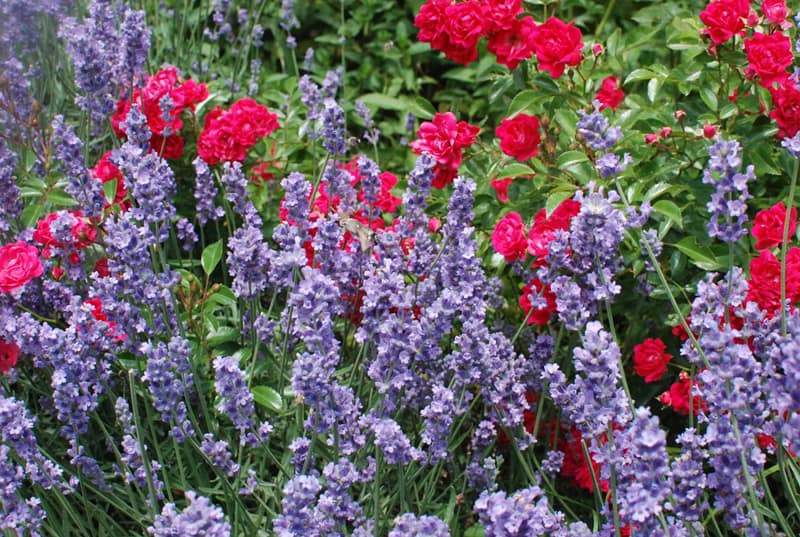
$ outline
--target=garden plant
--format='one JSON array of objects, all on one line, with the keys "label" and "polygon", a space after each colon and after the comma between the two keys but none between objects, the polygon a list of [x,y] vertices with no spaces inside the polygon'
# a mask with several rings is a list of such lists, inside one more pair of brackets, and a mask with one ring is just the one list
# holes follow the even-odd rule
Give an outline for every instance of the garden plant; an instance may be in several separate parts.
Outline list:
[{"label": "garden plant", "polygon": [[800,263],[796,203],[800,159],[800,7],[781,0],[562,0],[1,0],[0,5],[0,533],[9,536],[420,536],[800,536]]}]

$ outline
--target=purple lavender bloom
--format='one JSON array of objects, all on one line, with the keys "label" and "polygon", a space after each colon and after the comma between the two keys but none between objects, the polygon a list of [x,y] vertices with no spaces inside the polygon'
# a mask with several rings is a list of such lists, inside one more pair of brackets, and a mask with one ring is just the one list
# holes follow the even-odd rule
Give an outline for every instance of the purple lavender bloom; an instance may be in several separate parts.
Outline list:
[{"label": "purple lavender bloom", "polygon": [[317,121],[322,115],[322,95],[319,86],[313,81],[309,75],[303,75],[298,82],[298,88],[301,93],[301,101],[307,110],[306,122],[300,130],[300,135],[307,134],[311,140],[316,139],[319,135],[315,129]]},{"label": "purple lavender bloom", "polygon": [[208,166],[199,156],[193,162],[196,172],[196,184],[194,196],[197,201],[196,209],[198,223],[202,226],[206,224],[209,220],[217,220],[224,215],[224,209],[214,204],[218,191],[214,183],[214,179]]},{"label": "purple lavender bloom", "polygon": [[315,51],[312,47],[307,47],[304,57],[303,68],[306,72],[311,72],[314,63]]},{"label": "purple lavender bloom", "polygon": [[118,86],[127,87],[132,84],[136,84],[146,75],[144,70],[150,47],[151,30],[146,26],[144,11],[135,11],[126,6],[123,17],[116,40],[108,43],[119,43],[115,63],[112,69],[113,75],[112,79]]},{"label": "purple lavender bloom", "polygon": [[203,453],[208,459],[213,467],[228,477],[233,477],[240,471],[240,465],[234,461],[233,455],[230,453],[228,442],[221,440],[215,441],[213,433],[205,433],[200,448]]},{"label": "purple lavender bloom", "polygon": [[384,460],[388,464],[393,465],[397,464],[404,465],[408,464],[412,461],[420,461],[424,460],[424,453],[411,445],[410,441],[396,421],[389,418],[380,419],[373,416],[365,416],[362,420],[362,424],[370,429],[374,437],[372,443],[379,448]]},{"label": "purple lavender bloom", "polygon": [[254,205],[249,199],[248,181],[241,169],[241,163],[236,162],[232,163],[227,162],[223,164],[223,173],[221,180],[225,188],[225,197],[231,204],[235,212],[243,217],[248,226],[257,227],[261,227],[262,221]]},{"label": "purple lavender bloom", "polygon": [[[125,176],[125,183],[129,186],[132,197],[136,203],[131,210],[135,219],[147,224],[164,225],[176,216],[176,210],[173,204],[172,200],[176,193],[176,185],[174,173],[166,161],[155,153],[142,148],[130,141],[112,153],[112,161]],[[165,239],[163,230],[159,232],[159,240]]]},{"label": "purple lavender bloom", "polygon": [[259,226],[246,225],[236,229],[233,236],[228,241],[228,247],[227,264],[229,273],[233,278],[232,291],[237,297],[247,300],[253,299],[267,288],[267,272],[269,265],[269,247],[264,241],[262,232]]},{"label": "purple lavender bloom", "polygon": [[102,183],[94,178],[84,164],[83,153],[83,144],[75,133],[73,128],[65,123],[62,115],[56,115],[52,121],[53,135],[53,143],[57,160],[61,163],[62,171],[69,181],[64,190],[75,199],[87,217],[101,216],[105,200]]},{"label": "purple lavender bloom", "polygon": [[148,533],[154,537],[172,537],[176,536],[187,537],[231,537],[231,527],[225,518],[223,511],[212,504],[208,498],[198,495],[193,491],[187,491],[185,495],[190,503],[179,513],[174,503],[167,503],[162,510],[161,514],[156,516],[153,525],[147,528]]},{"label": "purple lavender bloom", "polygon": [[21,215],[22,209],[22,202],[20,196],[20,191],[16,184],[14,173],[15,163],[15,155],[7,146],[4,140],[0,139],[0,237],[11,238],[7,236],[11,230],[11,223],[15,221]]},{"label": "purple lavender bloom", "polygon": [[248,387],[244,373],[239,367],[238,360],[230,356],[221,356],[214,359],[213,364],[215,375],[215,388],[220,398],[217,409],[220,413],[228,416],[240,434],[240,443],[244,444],[250,435],[249,431],[253,429],[255,425],[253,417],[255,410],[253,396]]},{"label": "purple lavender bloom", "polygon": [[484,529],[486,537],[520,537],[538,535],[552,535],[565,537],[569,534],[564,522],[564,515],[559,512],[554,512],[550,509],[546,495],[538,486],[532,486],[528,488],[519,490],[509,497],[504,491],[493,493],[483,492],[475,503],[474,508]]},{"label": "purple lavender bloom", "polygon": [[327,98],[323,101],[322,124],[322,129],[321,134],[323,138],[323,146],[331,156],[337,156],[346,154],[347,150],[344,111],[338,103],[333,98]]},{"label": "purple lavender bloom", "polygon": [[280,26],[288,33],[294,28],[298,26],[299,22],[294,12],[294,0],[282,0],[280,11]]},{"label": "purple lavender bloom", "polygon": [[800,158],[800,131],[793,136],[794,137],[788,138],[784,138],[781,143],[781,144],[793,158]]},{"label": "purple lavender bloom", "polygon": [[626,394],[618,385],[621,374],[619,367],[620,351],[611,334],[604,330],[599,322],[593,321],[587,323],[583,339],[583,347],[576,347],[573,352],[576,376],[572,384],[567,384],[565,375],[556,364],[547,364],[541,377],[549,383],[549,392],[554,402],[559,405],[571,423],[575,424],[584,436],[593,438],[607,432],[612,422],[623,427],[632,417]]},{"label": "purple lavender bloom", "polygon": [[188,341],[178,336],[174,336],[166,346],[162,341],[155,346],[148,342],[142,343],[139,350],[147,359],[146,369],[141,379],[146,382],[153,399],[153,406],[160,413],[164,422],[174,425],[170,434],[180,442],[194,434],[194,428],[188,418],[188,412],[183,395],[192,393],[192,381],[191,351]]},{"label": "purple lavender bloom", "polygon": [[364,139],[373,144],[377,143],[380,133],[380,131],[376,128],[373,120],[371,111],[362,100],[356,100],[355,107],[356,112],[365,124],[365,130]]},{"label": "purple lavender bloom", "polygon": [[180,218],[175,224],[175,228],[177,237],[182,243],[183,251],[190,252],[199,239],[191,222],[186,218]]},{"label": "purple lavender bloom", "polygon": [[625,153],[623,159],[620,160],[619,156],[613,153],[605,153],[596,160],[595,164],[599,175],[604,178],[608,178],[620,175],[626,170],[628,165],[633,162],[633,160],[629,153]]},{"label": "purple lavender bloom", "polygon": [[711,214],[708,226],[709,235],[729,243],[735,242],[747,235],[748,231],[744,226],[748,219],[746,201],[752,197],[748,192],[747,183],[755,178],[753,165],[748,166],[744,174],[740,173],[741,159],[739,155],[742,146],[736,141],[727,141],[720,139],[708,148],[709,156],[708,166],[703,173],[703,183],[713,185],[716,189],[706,207]]},{"label": "purple lavender bloom", "polygon": [[591,149],[598,151],[607,151],[613,147],[622,137],[622,130],[618,127],[609,127],[608,119],[599,111],[599,103],[594,102],[595,110],[588,114],[582,110],[578,111],[580,118],[577,124],[578,133],[582,136]]},{"label": "purple lavender bloom", "polygon": [[682,434],[678,436],[677,441],[682,447],[681,454],[671,462],[671,476],[669,488],[672,494],[672,499],[670,508],[677,518],[692,526],[699,525],[702,514],[708,507],[704,494],[707,484],[707,480],[704,468],[704,462],[707,457],[704,438],[691,428],[687,428]]},{"label": "purple lavender bloom", "polygon": [[[148,460],[150,469],[149,476],[140,444],[136,438],[137,432],[133,422],[133,418],[127,401],[120,396],[115,402],[115,410],[118,420],[122,426],[124,434],[121,444],[122,448],[122,462],[127,466],[122,476],[127,484],[134,484],[143,489],[148,489],[148,477],[153,486],[157,499],[163,499],[163,482],[159,479],[157,474],[161,469],[161,465],[153,459]],[[145,452],[148,446],[144,446]]]},{"label": "purple lavender bloom", "polygon": [[343,67],[339,66],[334,70],[327,71],[322,83],[321,87],[323,99],[335,99],[338,90],[342,87],[344,79],[344,74]]},{"label": "purple lavender bloom", "polygon": [[438,384],[432,388],[432,401],[420,412],[420,416],[424,418],[424,428],[421,434],[422,441],[429,446],[429,461],[434,463],[447,457],[448,438],[455,418],[459,413],[456,404],[453,392],[446,387]]},{"label": "purple lavender bloom", "polygon": [[442,520],[435,516],[425,515],[418,517],[411,513],[406,513],[396,518],[394,528],[389,532],[388,537],[450,537],[449,528]]},{"label": "purple lavender bloom", "polygon": [[323,488],[317,476],[311,475],[297,475],[286,483],[283,489],[282,512],[273,522],[273,528],[278,537],[297,537],[315,534],[310,531],[316,526],[315,507],[317,496]]},{"label": "purple lavender bloom", "polygon": [[[0,128],[3,133],[20,137],[27,142],[33,141],[37,136],[31,127],[35,118],[34,109],[34,100],[31,93],[31,83],[29,79],[33,76],[30,68],[26,68],[16,57],[0,60],[0,67],[7,85],[0,93]],[[13,27],[14,17],[0,11],[0,15],[4,21],[10,21],[10,25],[5,25],[0,35],[0,50],[3,50],[5,37],[14,33],[13,31],[6,31]],[[1,10],[17,2],[5,2],[0,5]],[[39,33],[35,31],[37,41],[39,38]],[[5,50],[12,50],[9,45]],[[20,11],[25,7],[19,6]],[[31,27],[35,28],[35,24]]]}]

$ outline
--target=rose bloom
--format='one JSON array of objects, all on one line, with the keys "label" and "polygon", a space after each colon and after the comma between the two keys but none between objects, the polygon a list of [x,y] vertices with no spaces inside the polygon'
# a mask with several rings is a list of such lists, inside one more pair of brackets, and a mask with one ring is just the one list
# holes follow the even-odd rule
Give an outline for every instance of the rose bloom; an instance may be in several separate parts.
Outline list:
[{"label": "rose bloom", "polygon": [[645,382],[653,382],[661,379],[672,356],[665,352],[666,347],[663,341],[657,338],[647,338],[641,343],[635,346],[633,350],[633,359],[635,372],[640,376],[644,378]]},{"label": "rose bloom", "polygon": [[744,33],[744,20],[748,17],[749,11],[749,0],[717,0],[709,3],[705,9],[700,13],[699,17],[706,27],[702,32],[710,37],[711,41],[716,45],[726,42],[735,35]]},{"label": "rose bloom", "polygon": [[33,279],[42,275],[43,271],[38,249],[23,242],[19,241],[0,247],[0,292],[9,293],[17,290]]},{"label": "rose bloom", "polygon": [[541,137],[539,133],[539,122],[537,116],[521,113],[512,118],[504,118],[496,130],[496,134],[500,141],[500,148],[505,154],[516,158],[523,161],[534,157],[538,152],[539,145],[541,141]]},{"label": "rose bloom", "polygon": [[116,180],[116,187],[113,203],[105,202],[106,208],[112,204],[119,204],[123,211],[128,209],[132,204],[128,201],[124,201],[128,193],[126,189],[122,172],[109,160],[111,153],[110,151],[104,154],[92,170],[93,176],[104,184],[109,181]]},{"label": "rose bloom", "polygon": [[760,84],[764,87],[769,87],[788,78],[787,68],[793,64],[793,54],[790,37],[777,32],[768,35],[756,32],[751,39],[745,39],[745,50],[749,64],[744,71],[749,78],[760,77]]},{"label": "rose bloom", "polygon": [[690,405],[690,390],[693,409],[692,412],[696,416],[701,410],[706,411],[706,404],[700,394],[699,386],[696,379],[692,387],[689,374],[684,371],[681,371],[678,382],[673,383],[668,391],[657,397],[661,403],[672,408],[676,412],[685,415],[689,415]]},{"label": "rose bloom", "polygon": [[420,9],[414,20],[414,26],[419,29],[418,36],[419,41],[429,43],[433,49],[441,50],[448,43],[448,38],[445,30],[447,17],[446,10],[451,4],[451,0],[428,0]]},{"label": "rose bloom", "polygon": [[556,230],[567,230],[570,228],[571,220],[579,213],[581,206],[580,202],[571,199],[567,199],[562,202],[553,212],[548,218],[545,209],[538,211],[530,231],[528,241],[528,252],[542,260],[548,255],[548,246],[552,239]]},{"label": "rose bloom", "polygon": [[551,17],[543,24],[535,28],[533,35],[533,46],[540,68],[549,72],[553,78],[559,78],[563,73],[566,65],[576,66],[582,61],[582,54],[581,50],[583,46],[581,31],[571,23],[567,24],[555,17]]},{"label": "rose bloom", "polygon": [[785,22],[787,15],[787,8],[785,0],[763,0],[762,5],[762,11],[765,18],[770,23],[779,25]]},{"label": "rose bloom", "polygon": [[594,99],[601,103],[600,110],[607,108],[611,108],[612,110],[616,111],[619,105],[623,100],[625,95],[620,86],[620,80],[613,75],[606,78],[602,81],[600,89]]},{"label": "rose bloom", "polygon": [[497,32],[511,29],[513,27],[518,15],[522,12],[521,0],[480,0],[481,8],[484,14],[487,24],[486,32],[490,35]]},{"label": "rose bloom", "polygon": [[497,222],[491,237],[492,244],[496,252],[501,253],[507,262],[513,262],[525,256],[527,249],[527,242],[526,231],[521,217],[519,213],[512,211]]},{"label": "rose bloom", "polygon": [[446,20],[445,18],[446,30],[450,43],[465,48],[470,48],[475,47],[485,31],[487,22],[480,3],[476,0],[467,0],[467,1],[449,5],[445,10]]},{"label": "rose bloom", "polygon": [[533,43],[533,35],[537,26],[531,16],[520,19],[514,19],[510,27],[490,34],[488,38],[487,50],[496,55],[498,63],[504,65],[513,70],[523,60],[530,58],[534,54]]},{"label": "rose bloom", "polygon": [[772,99],[773,109],[769,116],[775,120],[779,127],[778,138],[793,137],[800,129],[800,92],[795,85],[789,81],[785,83],[781,83],[776,87],[769,87]]},{"label": "rose bloom", "polygon": [[[746,302],[754,302],[771,316],[777,312],[780,306],[780,283],[781,263],[769,249],[763,249],[757,258],[752,259],[750,263],[750,277]],[[786,296],[790,303],[794,304],[800,301],[800,248],[792,247],[787,251],[786,266]]]},{"label": "rose bloom", "polygon": [[435,176],[432,182],[432,187],[440,189],[451,183],[456,176],[458,167],[462,159],[462,149],[474,143],[480,128],[469,124],[465,121],[456,121],[456,116],[452,112],[436,113],[431,122],[423,122],[417,132],[417,139],[408,144],[417,154],[428,153],[438,161],[434,170]]},{"label": "rose bloom", "polygon": [[[782,243],[784,230],[786,212],[786,208],[783,202],[779,202],[769,209],[765,209],[760,211],[756,214],[751,232],[756,239],[755,249],[760,250],[773,248]],[[789,227],[788,233],[790,238],[794,235],[796,228],[797,210],[793,207],[790,214]]]},{"label": "rose bloom", "polygon": [[508,190],[509,186],[513,182],[513,178],[509,177],[509,178],[491,180],[490,183],[491,187],[495,189],[498,201],[503,202],[509,202]]},{"label": "rose bloom", "polygon": [[6,341],[0,338],[0,373],[7,374],[12,368],[16,366],[20,349],[15,343]]},{"label": "rose bloom", "polygon": [[[529,284],[523,287],[519,301],[519,303],[528,319],[526,323],[543,326],[549,322],[552,313],[557,312],[556,297],[549,285],[545,286],[538,278],[533,278]],[[530,298],[534,291],[539,295],[545,299],[545,306],[536,308],[531,314],[532,304]]]}]

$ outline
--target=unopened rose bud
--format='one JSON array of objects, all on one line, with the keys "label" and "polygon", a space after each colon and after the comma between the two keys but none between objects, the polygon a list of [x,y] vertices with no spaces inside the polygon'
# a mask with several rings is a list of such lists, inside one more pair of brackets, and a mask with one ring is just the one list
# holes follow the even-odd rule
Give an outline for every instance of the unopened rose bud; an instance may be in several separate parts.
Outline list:
[{"label": "unopened rose bud", "polygon": [[657,135],[653,133],[649,133],[645,135],[645,141],[648,145],[652,145],[656,143],[658,140],[658,135]]},{"label": "unopened rose bud", "polygon": [[686,111],[679,109],[674,112],[674,116],[676,120],[681,121],[686,120],[684,119],[688,116],[687,115]]},{"label": "unopened rose bud", "polygon": [[604,53],[604,47],[600,44],[594,44],[592,47],[592,52],[594,56],[598,56]]},{"label": "unopened rose bud", "polygon": [[703,136],[708,139],[712,138],[716,135],[717,131],[717,130],[716,126],[710,124],[706,124],[703,128]]},{"label": "unopened rose bud", "polygon": [[428,222],[428,228],[431,233],[434,233],[438,231],[441,227],[441,220],[435,217],[430,217],[429,221]]},{"label": "unopened rose bud", "polygon": [[663,127],[660,132],[660,133],[661,138],[667,138],[671,135],[672,131],[673,130],[669,127]]}]

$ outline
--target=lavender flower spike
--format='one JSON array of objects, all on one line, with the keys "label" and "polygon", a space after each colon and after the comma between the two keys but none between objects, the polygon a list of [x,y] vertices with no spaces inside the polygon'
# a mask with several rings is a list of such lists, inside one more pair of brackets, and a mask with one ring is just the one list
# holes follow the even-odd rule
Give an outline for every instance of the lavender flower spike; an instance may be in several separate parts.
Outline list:
[{"label": "lavender flower spike", "polygon": [[189,501],[189,505],[179,513],[174,504],[170,503],[164,506],[161,514],[156,516],[153,526],[147,529],[148,533],[154,537],[231,537],[231,526],[225,519],[224,514],[220,508],[213,506],[208,498],[198,495],[193,491],[186,491],[186,497]]}]

